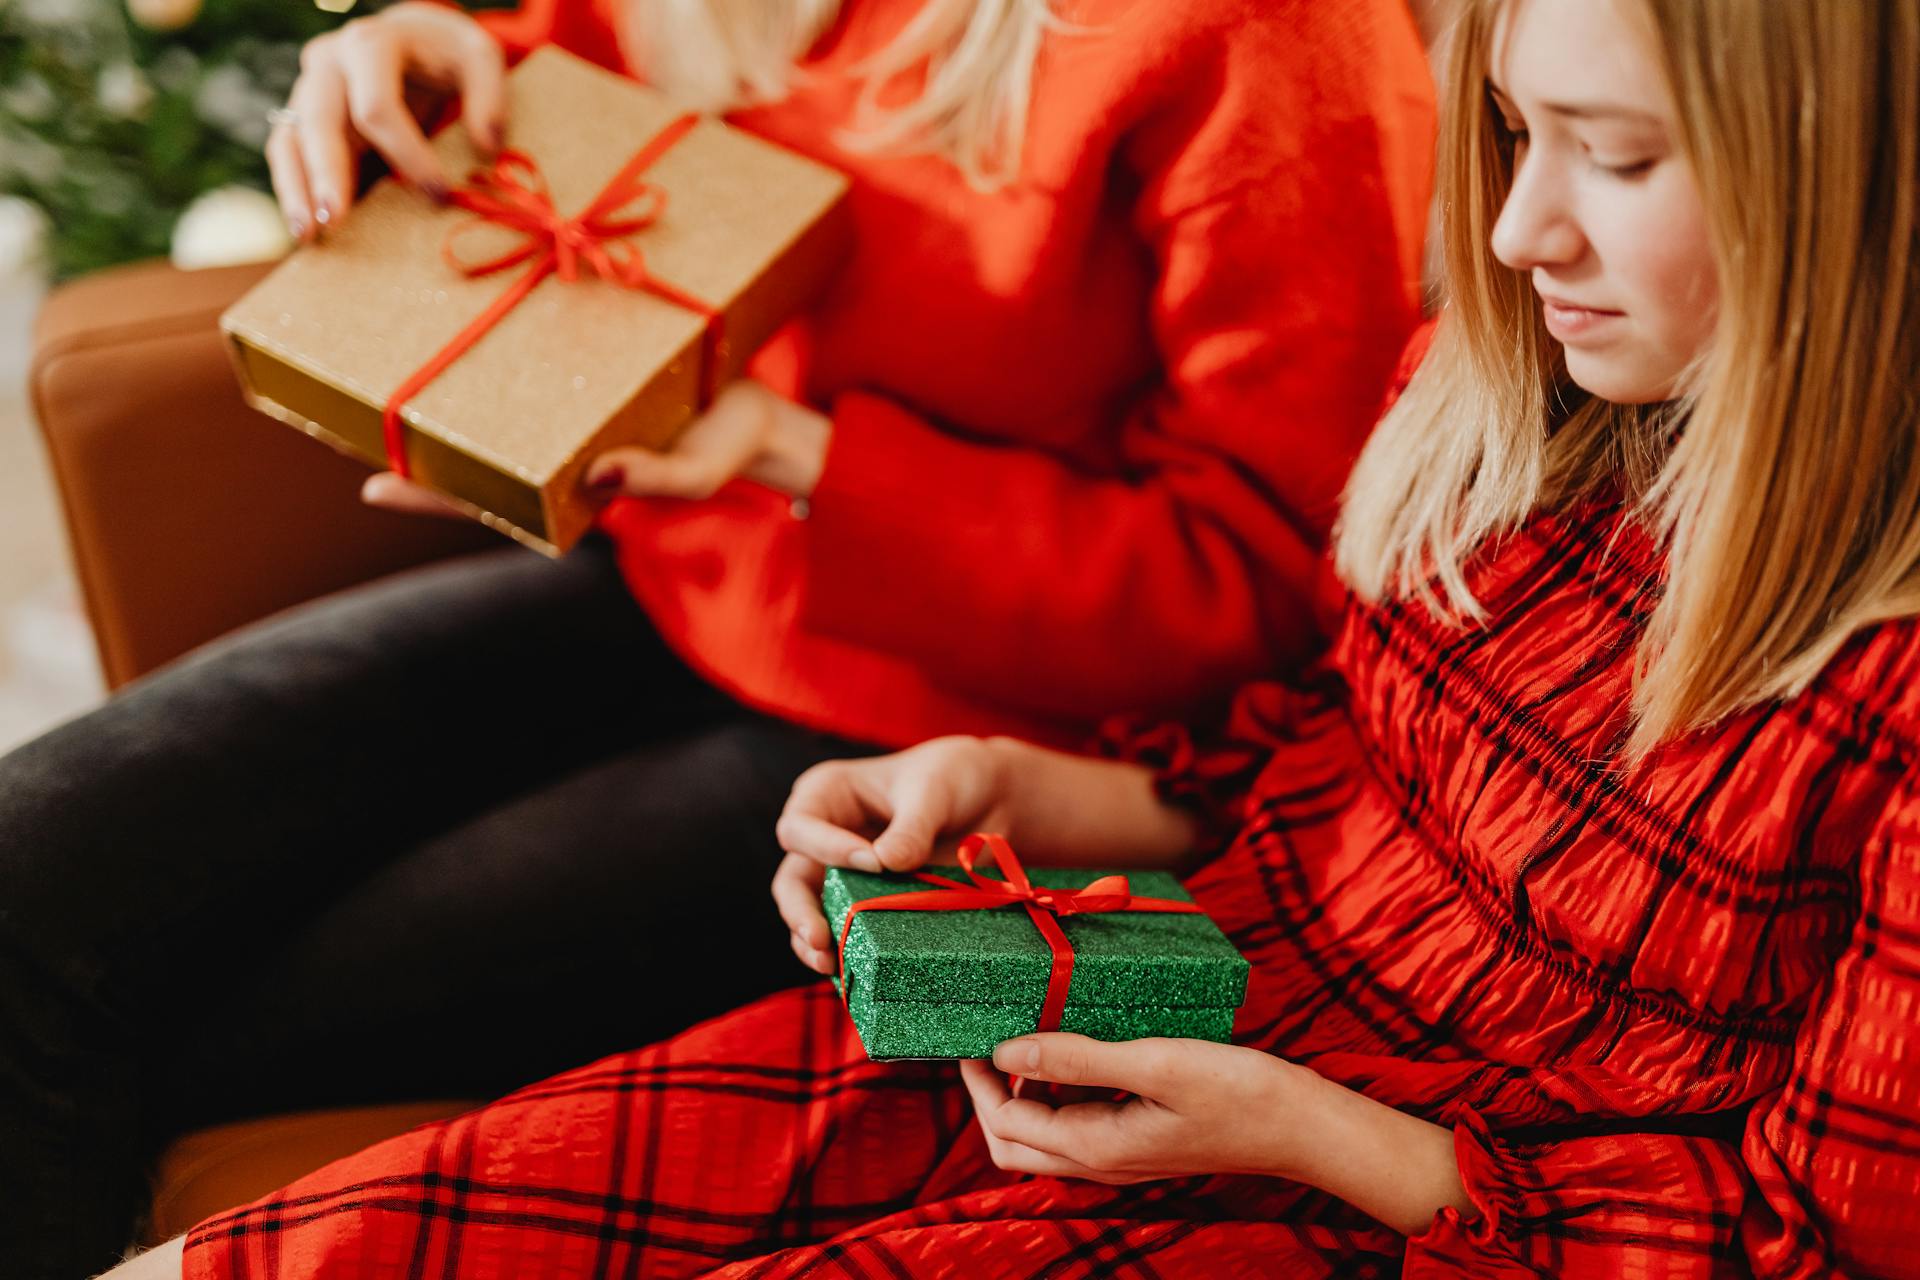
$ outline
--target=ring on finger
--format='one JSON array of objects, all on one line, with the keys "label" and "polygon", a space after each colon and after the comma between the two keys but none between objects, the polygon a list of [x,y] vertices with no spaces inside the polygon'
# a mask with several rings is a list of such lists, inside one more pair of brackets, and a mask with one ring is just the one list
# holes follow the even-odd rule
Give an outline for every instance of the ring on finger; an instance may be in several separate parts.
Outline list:
[{"label": "ring on finger", "polygon": [[289,126],[297,126],[300,118],[297,112],[287,106],[276,106],[267,110],[266,119],[270,127]]}]

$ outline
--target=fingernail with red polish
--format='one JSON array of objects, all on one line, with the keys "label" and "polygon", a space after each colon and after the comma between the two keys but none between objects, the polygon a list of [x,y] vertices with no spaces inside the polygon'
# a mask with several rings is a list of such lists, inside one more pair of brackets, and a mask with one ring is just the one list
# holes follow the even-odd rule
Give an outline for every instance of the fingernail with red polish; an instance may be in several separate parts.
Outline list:
[{"label": "fingernail with red polish", "polygon": [[443,206],[450,202],[450,193],[446,185],[437,181],[424,183],[422,188],[435,203]]},{"label": "fingernail with red polish", "polygon": [[624,483],[625,477],[623,468],[615,466],[608,468],[588,481],[588,488],[598,493],[609,493],[619,489]]}]

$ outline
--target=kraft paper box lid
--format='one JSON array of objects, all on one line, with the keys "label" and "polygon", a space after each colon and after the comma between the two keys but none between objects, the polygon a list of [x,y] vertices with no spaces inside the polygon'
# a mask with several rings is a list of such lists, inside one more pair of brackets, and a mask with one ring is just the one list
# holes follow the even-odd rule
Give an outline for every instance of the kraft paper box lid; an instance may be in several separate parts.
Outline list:
[{"label": "kraft paper box lid", "polygon": [[[584,273],[572,283],[551,274],[402,409],[413,478],[442,492],[471,514],[550,555],[563,551],[592,524],[593,506],[579,488],[580,472],[595,455],[622,444],[663,445],[698,409],[707,350],[707,317],[670,301]],[[456,207],[440,207],[394,179],[382,179],[318,245],[301,247],[222,316],[221,325],[250,404],[378,467],[387,464],[380,416],[391,394],[512,285],[525,268],[470,279],[442,256],[451,231],[464,261],[493,258],[523,243],[526,237]],[[824,166],[712,119],[702,119],[640,176],[667,194],[659,220],[629,237],[653,277],[722,313],[716,382],[738,374],[751,352],[828,281],[844,250],[846,178]],[[579,214],[639,150],[684,114],[661,95],[556,48],[543,46],[508,75],[508,146],[534,158],[562,218]],[[462,126],[441,130],[431,142],[449,173],[462,176],[481,164]]]}]

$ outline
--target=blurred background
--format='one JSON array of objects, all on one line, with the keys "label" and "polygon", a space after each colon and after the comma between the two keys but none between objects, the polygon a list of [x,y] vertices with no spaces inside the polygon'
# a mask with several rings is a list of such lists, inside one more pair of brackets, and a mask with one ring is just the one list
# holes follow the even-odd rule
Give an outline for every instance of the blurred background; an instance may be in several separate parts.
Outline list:
[{"label": "blurred background", "polygon": [[[100,677],[71,573],[43,449],[30,417],[24,369],[34,310],[50,285],[102,266],[166,255],[188,268],[273,258],[286,251],[287,235],[271,196],[261,153],[268,109],[286,100],[302,41],[351,16],[324,11],[309,0],[0,0],[0,752],[99,699]],[[357,13],[379,7],[361,0]]]},{"label": "blurred background", "polygon": [[[101,698],[101,680],[71,567],[44,451],[31,417],[25,369],[35,307],[48,288],[94,269],[164,256],[189,269],[272,259],[288,249],[288,236],[271,195],[262,153],[268,109],[285,101],[304,40],[388,0],[15,0],[0,0],[0,753]],[[1413,0],[1430,38],[1446,10],[1446,0]],[[470,8],[512,5],[516,0],[466,0]]]}]

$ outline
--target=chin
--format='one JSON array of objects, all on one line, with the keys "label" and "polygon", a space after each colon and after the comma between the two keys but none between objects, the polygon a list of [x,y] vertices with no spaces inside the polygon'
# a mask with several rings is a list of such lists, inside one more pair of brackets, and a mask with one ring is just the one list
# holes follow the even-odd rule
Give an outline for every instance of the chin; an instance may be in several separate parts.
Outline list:
[{"label": "chin", "polygon": [[1675,379],[1671,371],[1650,369],[1628,357],[1614,357],[1567,347],[1565,355],[1568,375],[1575,384],[1599,398],[1618,404],[1648,404],[1662,402],[1672,397]]}]

